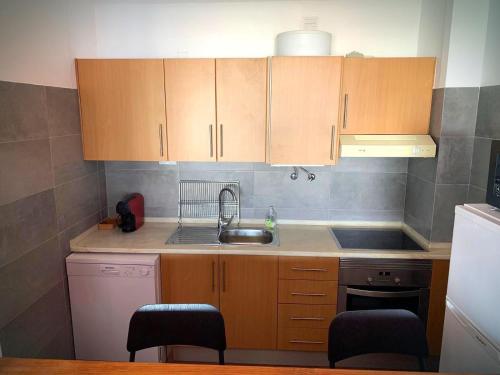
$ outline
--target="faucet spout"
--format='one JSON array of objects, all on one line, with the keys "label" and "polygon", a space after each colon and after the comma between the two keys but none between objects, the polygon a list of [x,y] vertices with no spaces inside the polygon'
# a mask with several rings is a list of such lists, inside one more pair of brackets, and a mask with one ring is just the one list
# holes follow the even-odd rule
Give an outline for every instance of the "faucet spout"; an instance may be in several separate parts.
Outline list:
[{"label": "faucet spout", "polygon": [[219,237],[221,233],[225,227],[230,225],[234,217],[234,213],[229,219],[224,218],[223,206],[223,201],[224,193],[227,192],[229,193],[234,201],[238,200],[237,199],[235,194],[234,191],[227,187],[222,189],[221,190],[219,194],[219,206],[218,227],[218,235]]}]

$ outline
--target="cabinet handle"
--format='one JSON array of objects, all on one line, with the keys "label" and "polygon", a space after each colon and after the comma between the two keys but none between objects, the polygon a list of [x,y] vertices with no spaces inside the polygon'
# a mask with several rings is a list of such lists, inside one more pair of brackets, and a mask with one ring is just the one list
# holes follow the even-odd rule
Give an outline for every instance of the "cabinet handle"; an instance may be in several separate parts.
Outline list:
[{"label": "cabinet handle", "polygon": [[293,339],[295,340],[289,340],[289,343],[308,344],[324,344],[324,342],[322,341],[303,340],[297,340]]},{"label": "cabinet handle", "polygon": [[291,292],[291,295],[294,296],[305,296],[318,297],[322,297],[327,295],[324,293],[313,293],[295,292]]},{"label": "cabinet handle", "polygon": [[220,156],[223,157],[223,125],[221,122],[220,127],[220,139],[221,143],[220,148]]},{"label": "cabinet handle", "polygon": [[331,139],[330,156],[330,160],[333,160],[334,156],[334,141],[335,129],[335,125],[332,125],[331,132]]},{"label": "cabinet handle", "polygon": [[212,159],[213,155],[213,126],[211,123],[209,126],[210,148],[210,156]]},{"label": "cabinet handle", "polygon": [[326,318],[316,317],[290,317],[290,320],[294,320],[298,321],[302,320],[309,321],[324,321],[325,319]]},{"label": "cabinet handle", "polygon": [[344,97],[344,103],[343,124],[343,128],[345,129],[347,128],[348,120],[347,115],[348,117],[348,94],[345,94]]},{"label": "cabinet handle", "polygon": [[215,263],[216,262],[212,261],[212,281],[211,279],[212,283],[212,291],[215,292]]},{"label": "cabinet handle", "polygon": [[294,271],[315,272],[328,272],[328,269],[322,268],[308,268],[292,267],[291,269]]},{"label": "cabinet handle", "polygon": [[162,158],[164,154],[163,139],[163,128],[161,122],[159,125],[159,129],[160,147],[160,156],[162,156]]},{"label": "cabinet handle", "polygon": [[226,268],[225,261],[223,261],[222,264],[222,291],[225,292],[226,290]]}]

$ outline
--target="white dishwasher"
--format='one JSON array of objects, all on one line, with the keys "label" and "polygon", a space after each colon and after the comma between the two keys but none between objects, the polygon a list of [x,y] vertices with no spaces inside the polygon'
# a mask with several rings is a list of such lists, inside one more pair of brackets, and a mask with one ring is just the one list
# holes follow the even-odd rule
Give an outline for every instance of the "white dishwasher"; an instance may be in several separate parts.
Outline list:
[{"label": "white dishwasher", "polygon": [[[66,258],[76,359],[89,360],[129,361],[129,354],[126,348],[130,318],[136,309],[143,305],[159,303],[161,298],[160,287],[159,255],[123,254],[73,253]],[[152,348],[137,352],[136,361],[149,362],[159,362],[159,348]]]}]

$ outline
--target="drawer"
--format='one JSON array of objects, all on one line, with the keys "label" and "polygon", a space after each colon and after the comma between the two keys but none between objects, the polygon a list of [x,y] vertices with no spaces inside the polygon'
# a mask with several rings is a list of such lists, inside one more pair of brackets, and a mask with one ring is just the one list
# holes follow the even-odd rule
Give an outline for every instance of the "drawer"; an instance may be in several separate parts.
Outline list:
[{"label": "drawer", "polygon": [[280,328],[278,331],[278,350],[312,351],[326,352],[328,349],[328,329],[298,328]]},{"label": "drawer", "polygon": [[279,290],[278,301],[279,303],[302,304],[336,305],[337,303],[337,281],[322,281],[300,280],[279,280]]},{"label": "drawer", "polygon": [[336,305],[309,305],[287,304],[279,304],[278,311],[278,326],[281,328],[329,328],[329,326],[336,314]]},{"label": "drawer", "polygon": [[279,279],[312,280],[332,280],[330,281],[338,280],[339,260],[338,258],[312,257],[279,257]]}]

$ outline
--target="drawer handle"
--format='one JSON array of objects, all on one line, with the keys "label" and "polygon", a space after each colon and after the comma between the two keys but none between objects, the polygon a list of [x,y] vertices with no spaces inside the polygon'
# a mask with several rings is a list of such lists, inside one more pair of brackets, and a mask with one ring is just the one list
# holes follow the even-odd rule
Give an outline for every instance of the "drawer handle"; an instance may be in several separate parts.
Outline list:
[{"label": "drawer handle", "polygon": [[326,294],[324,293],[311,293],[295,292],[291,292],[291,295],[294,296],[304,296],[321,297],[326,296]]},{"label": "drawer handle", "polygon": [[315,321],[324,321],[325,319],[326,318],[316,317],[290,317],[290,320],[298,320]]},{"label": "drawer handle", "polygon": [[289,340],[289,343],[296,344],[324,344],[324,342],[322,341],[303,340],[298,340],[294,339],[293,340]]},{"label": "drawer handle", "polygon": [[308,268],[292,267],[291,269],[294,271],[312,272],[328,272],[328,269],[322,268]]}]

